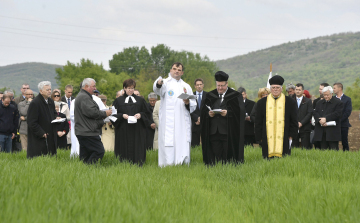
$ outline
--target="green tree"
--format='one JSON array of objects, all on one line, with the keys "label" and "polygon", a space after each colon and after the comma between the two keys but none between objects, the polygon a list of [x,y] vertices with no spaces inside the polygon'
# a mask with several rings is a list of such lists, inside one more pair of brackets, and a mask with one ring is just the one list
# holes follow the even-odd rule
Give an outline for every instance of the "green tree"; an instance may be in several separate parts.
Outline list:
[{"label": "green tree", "polygon": [[122,84],[124,80],[130,78],[130,76],[122,72],[117,75],[105,70],[102,65],[95,64],[91,60],[87,59],[81,59],[80,63],[75,64],[68,61],[66,65],[62,68],[56,69],[57,76],[56,77],[57,82],[60,87],[60,89],[64,89],[66,85],[70,84],[74,86],[73,94],[77,95],[80,90],[80,83],[86,78],[93,78],[97,83],[97,89],[103,94],[107,96],[109,104],[115,99],[116,90],[117,91],[122,89]]},{"label": "green tree", "polygon": [[148,67],[151,63],[151,57],[149,52],[144,46],[140,48],[135,46],[136,47],[133,47],[125,48],[124,51],[113,55],[113,59],[109,61],[110,71],[114,73],[119,74],[123,72],[127,73],[128,75],[135,78],[142,68]]},{"label": "green tree", "polygon": [[352,87],[347,87],[344,93],[351,98],[352,102],[352,106],[354,110],[360,110],[360,78],[356,78],[355,82],[352,85]]}]

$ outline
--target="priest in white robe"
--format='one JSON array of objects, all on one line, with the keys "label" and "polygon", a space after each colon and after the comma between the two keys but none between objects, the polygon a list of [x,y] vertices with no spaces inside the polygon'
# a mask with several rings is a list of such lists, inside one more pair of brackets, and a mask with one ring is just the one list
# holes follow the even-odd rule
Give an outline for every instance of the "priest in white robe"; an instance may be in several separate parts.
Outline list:
[{"label": "priest in white robe", "polygon": [[190,164],[191,127],[191,119],[190,115],[196,108],[197,104],[195,99],[179,99],[178,96],[183,93],[192,95],[192,89],[189,84],[188,84],[181,79],[184,67],[181,63],[174,63],[170,70],[169,77],[165,79],[159,78],[154,82],[153,89],[156,94],[159,95],[162,102],[160,105],[159,116],[158,141],[159,148],[158,153],[158,164],[161,168],[169,165]]}]

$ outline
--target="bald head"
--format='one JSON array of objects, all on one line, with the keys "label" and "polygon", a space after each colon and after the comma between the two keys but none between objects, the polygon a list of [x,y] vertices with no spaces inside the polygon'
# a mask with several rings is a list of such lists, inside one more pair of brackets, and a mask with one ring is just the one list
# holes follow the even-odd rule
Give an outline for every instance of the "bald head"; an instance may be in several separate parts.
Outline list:
[{"label": "bald head", "polygon": [[29,98],[33,98],[33,91],[30,89],[29,89],[25,91],[25,99],[28,100]]}]

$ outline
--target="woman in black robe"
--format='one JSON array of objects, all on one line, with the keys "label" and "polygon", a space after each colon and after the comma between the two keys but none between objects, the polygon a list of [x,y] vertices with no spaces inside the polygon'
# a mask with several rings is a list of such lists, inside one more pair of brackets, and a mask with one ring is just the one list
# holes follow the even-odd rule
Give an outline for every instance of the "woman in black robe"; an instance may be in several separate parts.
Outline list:
[{"label": "woman in black robe", "polygon": [[[66,149],[67,145],[67,139],[66,135],[68,134],[69,130],[69,124],[67,121],[63,121],[65,122],[58,123],[56,128],[57,132],[57,148],[60,149]],[[56,101],[54,101],[55,105],[55,109],[57,112],[57,116],[66,119],[66,115],[60,112],[60,103]]]},{"label": "woman in black robe", "polygon": [[[134,95],[134,89],[136,86],[136,82],[132,79],[128,79],[123,82],[124,91],[124,95],[119,97],[114,101],[113,105],[117,110],[117,115],[114,116],[118,119],[113,124],[115,128],[115,155],[119,157],[120,161],[125,160],[129,161],[132,163],[137,164],[141,166],[145,161],[146,157],[146,127],[148,123],[148,118],[151,114],[147,107],[146,103],[144,99],[138,96]],[[136,123],[129,123],[132,117],[136,118]]]}]

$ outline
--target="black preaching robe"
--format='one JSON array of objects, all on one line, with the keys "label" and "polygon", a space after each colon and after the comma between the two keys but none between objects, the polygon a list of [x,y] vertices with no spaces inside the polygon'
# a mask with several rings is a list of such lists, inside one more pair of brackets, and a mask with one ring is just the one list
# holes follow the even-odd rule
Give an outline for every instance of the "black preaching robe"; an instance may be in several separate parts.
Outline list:
[{"label": "black preaching robe", "polygon": [[153,143],[155,131],[155,129],[152,129],[150,125],[155,122],[153,120],[152,114],[154,107],[151,106],[150,103],[147,103],[147,107],[151,114],[148,118],[147,130],[146,135],[146,148],[148,149],[152,149],[153,147]]},{"label": "black preaching robe", "polygon": [[[65,131],[65,134],[61,137],[60,138],[57,134],[57,148],[60,148],[65,149],[67,146],[67,135],[69,131],[69,124],[67,120],[65,120],[65,121],[56,125],[56,131]],[[66,115],[62,113],[57,113],[57,116],[61,117],[66,119]]]},{"label": "black preaching robe", "polygon": [[[54,101],[50,97],[47,104],[43,96],[40,93],[30,104],[28,110],[27,116],[28,130],[28,142],[27,157],[30,158],[43,155],[49,154],[53,155],[56,154],[57,136],[56,132],[56,128],[57,124],[51,124],[51,121],[57,117],[57,113],[55,109]],[[47,132],[47,140],[42,136]]]},{"label": "black preaching robe", "polygon": [[[226,105],[227,115],[227,129],[228,147],[225,155],[227,158],[223,162],[233,161],[238,162],[244,162],[244,131],[245,113],[245,109],[243,101],[241,100],[240,93],[230,88],[229,87],[224,97],[224,101],[220,104],[223,106]],[[214,160],[214,157],[210,157],[210,153],[207,152],[211,149],[210,142],[210,128],[211,118],[209,115],[209,109],[206,107],[209,106],[213,109],[218,109],[212,105],[219,99],[219,95],[216,89],[215,90],[208,92],[204,101],[201,106],[201,114],[200,118],[201,122],[201,134],[202,142],[203,160],[206,165],[211,164],[210,160]]]},{"label": "black preaching robe", "polygon": [[[297,109],[297,103],[294,99],[284,95],[285,97],[285,121],[284,126],[283,147],[283,151],[282,155],[291,155],[291,149],[289,146],[289,137],[295,138],[297,136],[298,132]],[[255,122],[255,136],[257,141],[261,141],[262,145],[262,152],[263,158],[268,158],[268,144],[267,140],[266,121],[266,107],[267,97],[260,99],[257,103]],[[269,96],[272,97],[272,95]]]},{"label": "black preaching robe", "polygon": [[[116,98],[113,104],[117,111],[117,115],[114,115],[118,118],[116,122],[112,122],[115,128],[115,155],[121,160],[126,160],[132,163],[141,165],[145,162],[146,156],[146,129],[149,122],[148,119],[151,115],[147,107],[145,100],[142,98],[133,94],[132,96],[135,98],[136,102],[134,103],[130,97],[128,103],[124,103],[127,96],[125,93],[123,96]],[[133,116],[140,112],[141,118],[137,120],[137,123],[129,124],[128,121],[123,118],[123,114],[127,114],[129,116]]]}]

